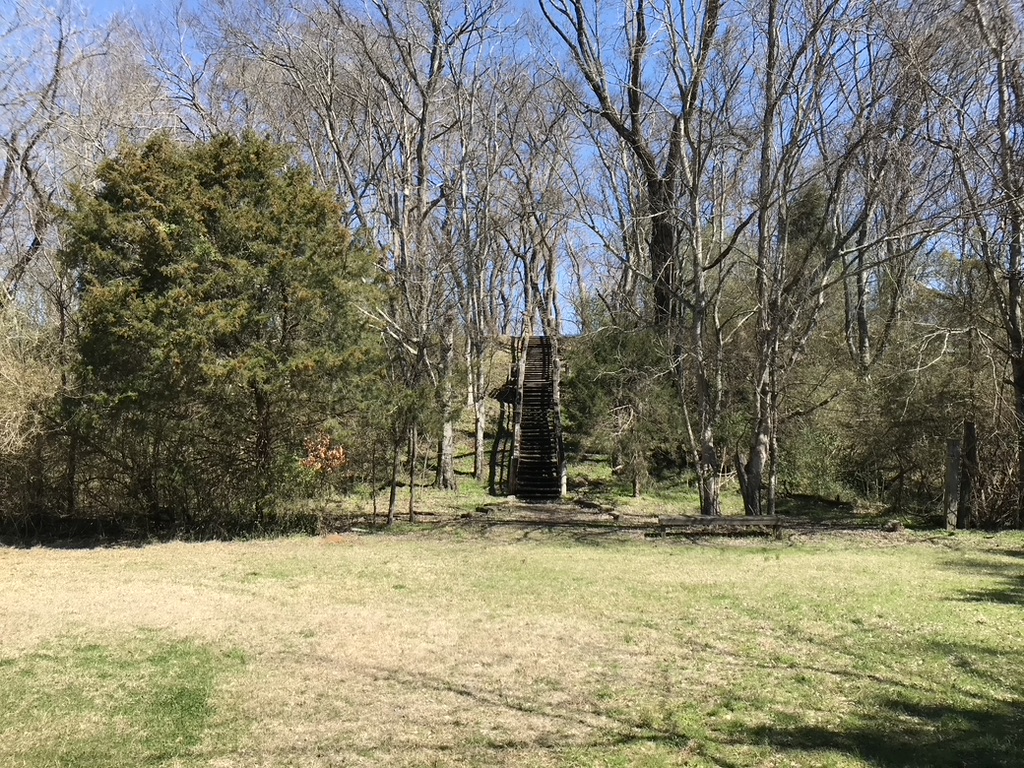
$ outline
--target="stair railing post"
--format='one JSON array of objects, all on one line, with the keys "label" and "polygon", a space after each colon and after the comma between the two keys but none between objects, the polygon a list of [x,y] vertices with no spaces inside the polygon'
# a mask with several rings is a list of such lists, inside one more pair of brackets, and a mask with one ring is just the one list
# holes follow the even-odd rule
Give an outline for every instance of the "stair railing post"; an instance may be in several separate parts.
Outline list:
[{"label": "stair railing post", "polygon": [[550,336],[551,356],[550,366],[552,382],[552,402],[554,435],[559,489],[559,497],[564,497],[567,492],[567,469],[564,452],[560,400],[560,390],[562,366],[562,359],[558,336]]},{"label": "stair railing post", "polygon": [[513,352],[513,358],[517,366],[516,386],[512,418],[512,449],[509,468],[508,494],[514,495],[518,492],[518,468],[521,446],[521,426],[523,411],[523,390],[525,377],[528,337],[524,335],[516,339],[512,338]]}]

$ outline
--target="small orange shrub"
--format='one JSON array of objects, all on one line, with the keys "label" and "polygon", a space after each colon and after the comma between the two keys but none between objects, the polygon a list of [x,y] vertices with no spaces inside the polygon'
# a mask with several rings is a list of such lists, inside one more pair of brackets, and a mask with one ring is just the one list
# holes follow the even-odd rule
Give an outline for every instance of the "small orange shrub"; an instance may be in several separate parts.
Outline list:
[{"label": "small orange shrub", "polygon": [[325,432],[320,432],[305,440],[304,445],[307,455],[301,462],[303,467],[324,476],[337,472],[347,464],[347,456],[342,446],[333,444],[330,436]]}]

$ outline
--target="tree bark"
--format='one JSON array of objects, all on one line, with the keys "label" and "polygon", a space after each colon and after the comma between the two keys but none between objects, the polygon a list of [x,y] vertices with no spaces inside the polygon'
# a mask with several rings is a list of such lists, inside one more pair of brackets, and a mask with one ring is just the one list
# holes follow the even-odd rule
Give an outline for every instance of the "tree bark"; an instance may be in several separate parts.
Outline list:
[{"label": "tree bark", "polygon": [[372,507],[371,528],[375,530],[378,514],[377,464],[377,444],[375,440],[371,446],[370,468],[371,496]]},{"label": "tree bark", "polygon": [[770,439],[767,427],[758,427],[745,469],[744,500],[745,514],[749,516],[755,516],[763,514],[762,498],[765,471],[768,467]]},{"label": "tree bark", "polygon": [[409,444],[409,490],[408,513],[408,519],[410,523],[416,522],[415,505],[416,471],[417,455],[418,433],[417,425],[413,424],[410,429],[408,434]]},{"label": "tree bark", "polygon": [[454,467],[455,439],[454,412],[455,414],[454,399],[455,395],[453,386],[455,345],[454,340],[454,322],[451,322],[443,337],[444,343],[441,370],[441,382],[440,391],[442,418],[442,429],[438,444],[437,470],[434,483],[436,488],[444,490],[457,490],[457,481]]},{"label": "tree bark", "polygon": [[552,398],[554,425],[554,431],[557,455],[557,466],[559,481],[559,494],[564,497],[567,492],[567,468],[563,443],[563,436],[561,410],[561,382],[562,360],[557,331],[557,318],[551,317],[549,328],[554,328],[554,333],[550,337],[551,341],[552,365]]},{"label": "tree bark", "polygon": [[1016,358],[1012,361],[1013,367],[1015,414],[1016,418],[1017,464],[1016,493],[1013,525],[1019,529],[1024,523],[1024,358]]},{"label": "tree bark", "polygon": [[[674,198],[671,192],[675,179],[656,177],[648,178],[651,231],[648,248],[651,265],[651,278],[654,288],[656,322],[667,322],[675,315],[676,271],[675,266],[678,236],[677,229],[674,219]],[[670,167],[665,173],[675,174],[674,169]]]},{"label": "tree bark", "polygon": [[457,481],[454,466],[454,451],[455,447],[454,430],[454,424],[451,418],[446,418],[442,425],[442,431],[438,446],[438,463],[435,480],[435,487],[442,490],[457,491]]},{"label": "tree bark", "polygon": [[487,463],[485,459],[486,451],[485,439],[486,415],[486,401],[481,398],[473,404],[475,432],[474,437],[474,477],[479,482],[484,482],[487,477]]},{"label": "tree bark", "polygon": [[398,435],[393,435],[392,446],[392,460],[389,497],[387,519],[387,527],[392,527],[395,521],[397,513],[397,495],[398,479],[400,468],[400,441]]},{"label": "tree bark", "polygon": [[706,430],[702,436],[701,459],[698,470],[699,476],[699,485],[700,511],[702,516],[721,516],[720,485],[720,466],[710,430]]},{"label": "tree bark", "polygon": [[947,445],[947,458],[945,479],[943,508],[945,513],[945,530],[952,530],[958,527],[958,501],[960,497],[961,445],[958,440],[948,440]]},{"label": "tree bark", "polygon": [[[469,339],[467,354],[467,366],[469,387],[468,402],[473,409],[474,419],[474,477],[479,482],[484,482],[487,478],[488,466],[486,456],[485,432],[486,424],[487,372],[484,364],[485,344]],[[470,335],[479,334],[479,329],[470,329]]]},{"label": "tree bark", "polygon": [[963,444],[958,493],[958,499],[956,515],[956,528],[961,529],[971,528],[976,518],[976,512],[974,508],[975,496],[975,482],[978,475],[978,444],[976,423],[966,419],[963,426]]},{"label": "tree bark", "polygon": [[494,495],[508,495],[508,458],[505,452],[510,436],[510,431],[508,427],[509,409],[503,401],[500,405],[500,410],[490,454],[488,481],[489,494]]}]

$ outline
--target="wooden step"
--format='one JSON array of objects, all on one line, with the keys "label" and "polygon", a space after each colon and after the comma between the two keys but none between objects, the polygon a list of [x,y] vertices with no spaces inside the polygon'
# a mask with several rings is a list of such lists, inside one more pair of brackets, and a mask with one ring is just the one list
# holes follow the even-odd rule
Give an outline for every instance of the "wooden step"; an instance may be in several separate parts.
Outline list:
[{"label": "wooden step", "polygon": [[516,489],[516,494],[519,498],[533,501],[557,499],[561,493],[553,419],[553,371],[550,339],[543,337],[533,337],[527,340],[521,396],[521,406]]}]

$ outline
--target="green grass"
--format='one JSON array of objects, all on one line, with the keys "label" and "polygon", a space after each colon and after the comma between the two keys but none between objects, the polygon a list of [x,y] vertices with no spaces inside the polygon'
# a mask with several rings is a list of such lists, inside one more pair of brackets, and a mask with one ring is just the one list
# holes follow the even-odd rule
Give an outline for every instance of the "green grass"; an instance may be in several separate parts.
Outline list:
[{"label": "green grass", "polygon": [[0,714],[0,766],[372,766],[841,766],[845,768],[1020,766],[1024,741],[1024,535],[865,533],[799,536],[783,541],[752,539],[653,540],[580,538],[573,533],[498,527],[472,533],[413,528],[402,534],[154,546],[129,550],[0,550]]},{"label": "green grass", "polygon": [[7,766],[153,766],[188,764],[210,729],[215,711],[210,700],[218,677],[240,668],[239,655],[224,655],[191,642],[168,642],[141,634],[106,644],[63,639],[50,642],[29,653],[0,661],[0,711],[5,713],[0,723],[0,764]]}]

